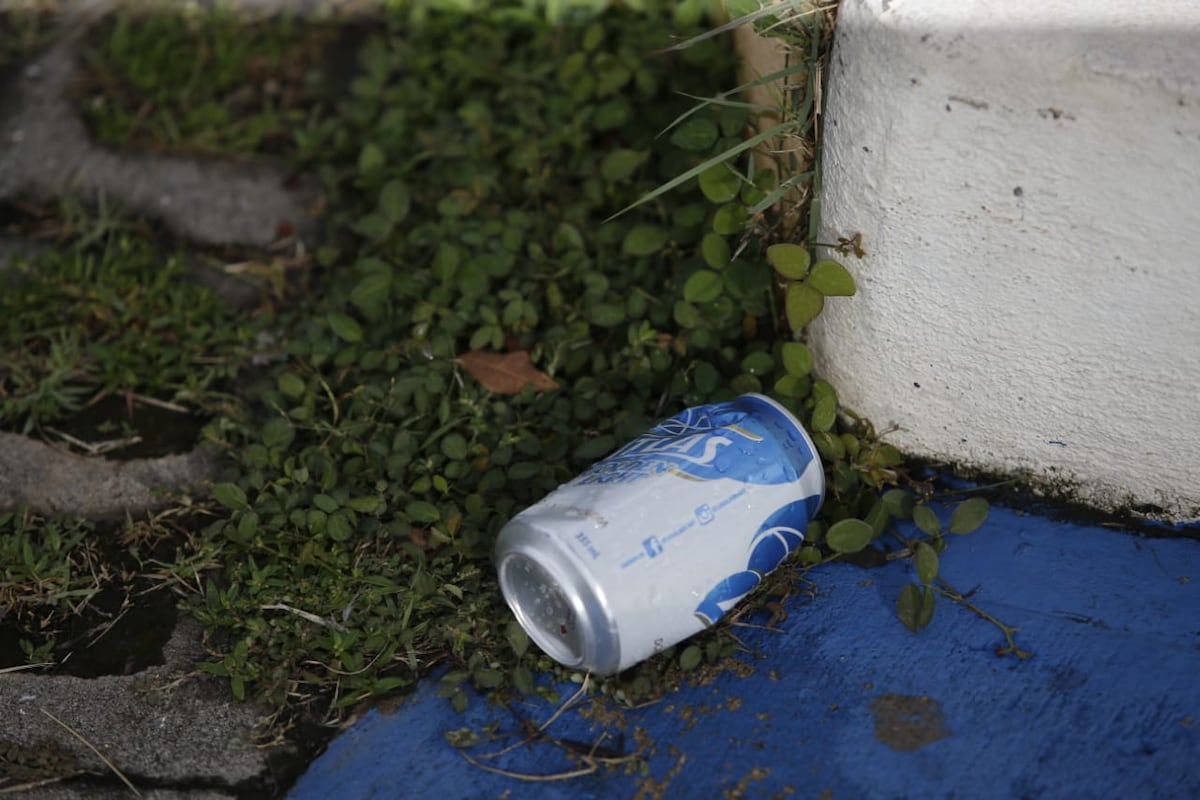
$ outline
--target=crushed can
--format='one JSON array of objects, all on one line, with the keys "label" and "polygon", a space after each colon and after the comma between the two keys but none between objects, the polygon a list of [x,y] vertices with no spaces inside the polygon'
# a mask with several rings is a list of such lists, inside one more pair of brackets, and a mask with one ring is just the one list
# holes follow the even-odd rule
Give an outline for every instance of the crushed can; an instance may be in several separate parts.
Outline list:
[{"label": "crushed can", "polygon": [[690,408],[660,423],[515,516],[499,533],[495,552],[500,588],[521,626],[544,652],[565,666],[604,675],[621,671],[715,623],[802,543],[808,525],[824,499],[824,471],[811,439],[796,418],[776,401],[760,394],[746,394],[729,401]]}]

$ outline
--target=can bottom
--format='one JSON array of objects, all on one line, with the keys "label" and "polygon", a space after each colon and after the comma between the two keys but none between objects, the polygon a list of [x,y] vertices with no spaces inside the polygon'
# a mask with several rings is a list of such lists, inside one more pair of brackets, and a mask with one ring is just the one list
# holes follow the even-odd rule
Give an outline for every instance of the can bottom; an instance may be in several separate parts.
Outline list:
[{"label": "can bottom", "polygon": [[554,659],[566,665],[580,665],[584,659],[583,626],[575,606],[554,575],[535,560],[520,553],[509,553],[500,565],[500,582],[506,600],[521,624],[538,646]]}]

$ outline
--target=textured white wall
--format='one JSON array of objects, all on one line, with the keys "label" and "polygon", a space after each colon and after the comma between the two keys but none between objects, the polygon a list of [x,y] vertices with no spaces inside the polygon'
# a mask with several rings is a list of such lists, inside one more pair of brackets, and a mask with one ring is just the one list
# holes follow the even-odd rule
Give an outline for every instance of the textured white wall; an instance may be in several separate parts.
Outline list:
[{"label": "textured white wall", "polygon": [[1055,482],[1077,482],[1077,497],[1104,508],[1149,504],[1173,519],[1200,518],[1200,2],[1192,0],[843,0],[829,80],[825,125],[823,239],[862,232],[867,257],[845,259],[860,283],[859,297],[831,300],[812,331],[821,370],[839,389],[842,401],[883,427],[892,421],[904,428],[890,440],[908,452],[1002,472],[1028,469]]}]

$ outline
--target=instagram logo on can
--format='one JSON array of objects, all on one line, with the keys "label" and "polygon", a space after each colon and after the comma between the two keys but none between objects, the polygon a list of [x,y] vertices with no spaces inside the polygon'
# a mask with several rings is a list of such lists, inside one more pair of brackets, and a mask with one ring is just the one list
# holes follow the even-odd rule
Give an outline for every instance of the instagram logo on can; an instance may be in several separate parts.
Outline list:
[{"label": "instagram logo on can", "polygon": [[501,590],[519,622],[538,646],[562,665],[604,675],[623,670],[715,623],[802,543],[807,526],[824,500],[824,473],[812,441],[793,415],[769,397],[748,393],[731,401],[690,408],[660,423],[513,518],[500,532],[495,551]]}]

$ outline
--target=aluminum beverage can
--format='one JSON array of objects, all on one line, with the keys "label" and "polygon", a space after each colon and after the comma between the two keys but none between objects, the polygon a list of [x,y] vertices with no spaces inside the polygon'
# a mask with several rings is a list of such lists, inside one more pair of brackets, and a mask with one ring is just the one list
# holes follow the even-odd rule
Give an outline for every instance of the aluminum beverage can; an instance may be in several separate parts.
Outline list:
[{"label": "aluminum beverage can", "polygon": [[663,421],[514,517],[499,533],[495,553],[500,587],[507,602],[525,631],[542,650],[565,666],[603,675],[616,673],[712,625],[798,547],[824,496],[824,471],[811,440],[797,419],[776,401],[759,394],[746,394],[729,401],[694,407]]}]

